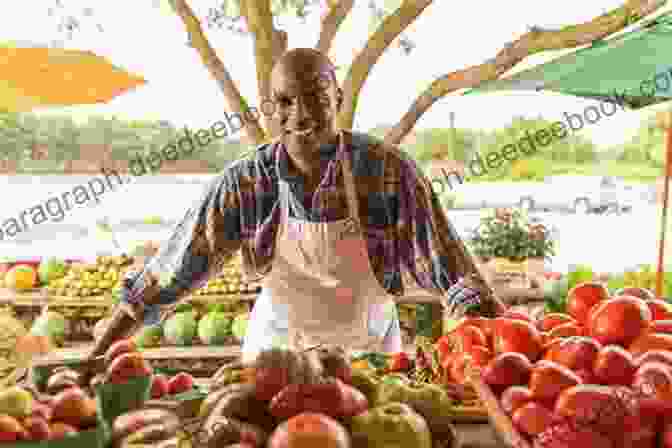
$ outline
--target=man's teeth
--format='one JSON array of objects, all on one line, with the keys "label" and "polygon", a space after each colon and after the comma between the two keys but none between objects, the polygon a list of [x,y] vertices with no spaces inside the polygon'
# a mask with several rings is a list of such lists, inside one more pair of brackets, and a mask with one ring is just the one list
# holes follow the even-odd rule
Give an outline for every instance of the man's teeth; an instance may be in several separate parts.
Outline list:
[{"label": "man's teeth", "polygon": [[302,135],[302,136],[307,135],[313,132],[313,128],[308,128],[308,129],[301,131],[295,131],[294,130],[295,134]]}]

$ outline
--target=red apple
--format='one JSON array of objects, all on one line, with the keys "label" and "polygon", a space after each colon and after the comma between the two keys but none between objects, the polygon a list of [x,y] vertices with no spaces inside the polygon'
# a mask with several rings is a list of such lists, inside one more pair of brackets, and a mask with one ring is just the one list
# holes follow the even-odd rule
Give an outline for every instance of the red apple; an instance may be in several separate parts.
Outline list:
[{"label": "red apple", "polygon": [[31,415],[33,417],[38,417],[43,419],[47,421],[47,422],[51,420],[53,411],[51,406],[47,404],[39,402],[34,402],[32,406],[32,410]]},{"label": "red apple", "polygon": [[191,390],[194,386],[194,378],[189,374],[184,372],[180,372],[169,380],[168,385],[169,394],[173,395]]},{"label": "red apple", "polygon": [[121,355],[125,353],[137,352],[137,346],[133,339],[123,339],[118,341],[117,341],[110,346],[105,353],[104,357],[105,365],[110,365],[114,359]]},{"label": "red apple", "polygon": [[151,398],[156,399],[160,398],[168,394],[170,390],[168,377],[163,374],[156,374],[152,376],[151,394]]},{"label": "red apple", "polygon": [[109,382],[117,384],[122,384],[126,382],[130,379],[152,375],[152,368],[148,361],[138,352],[128,352],[120,355],[113,359],[107,370]]},{"label": "red apple", "polygon": [[24,420],[24,426],[29,435],[30,440],[34,441],[38,441],[49,440],[51,437],[51,430],[47,421],[40,417],[29,417]]}]

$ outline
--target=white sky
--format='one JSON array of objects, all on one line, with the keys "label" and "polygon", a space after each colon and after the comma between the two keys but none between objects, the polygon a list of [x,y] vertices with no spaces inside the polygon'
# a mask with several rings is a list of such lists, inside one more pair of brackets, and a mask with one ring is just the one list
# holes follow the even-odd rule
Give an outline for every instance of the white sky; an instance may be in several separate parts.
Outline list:
[{"label": "white sky", "polygon": [[[587,20],[623,3],[623,0],[590,0],[536,1],[526,0],[457,2],[436,0],[407,31],[417,46],[410,56],[405,56],[396,46],[388,50],[371,72],[360,100],[355,129],[365,130],[379,124],[396,122],[408,108],[418,93],[435,77],[492,58],[503,44],[514,39],[532,25],[555,26]],[[84,5],[92,6],[96,14],[84,23],[83,32],[68,46],[91,50],[109,57],[114,63],[144,76],[148,84],[105,105],[54,109],[45,112],[70,113],[76,118],[92,113],[115,114],[125,118],[169,120],[179,126],[206,127],[223,117],[226,106],[215,82],[201,63],[195,51],[185,45],[186,34],[180,21],[161,0],[62,0],[71,11],[79,12]],[[548,119],[559,119],[564,112],[581,112],[590,102],[570,97],[542,94],[506,94],[447,96],[434,105],[418,122],[416,129],[428,127],[449,127],[448,113],[455,111],[457,126],[488,129],[504,125],[516,115],[535,116],[539,114]],[[56,38],[56,22],[46,14],[51,0],[20,0],[0,13],[0,39],[48,42]],[[256,103],[256,85],[251,38],[235,36],[225,31],[208,31],[211,41],[251,105]],[[357,0],[354,13],[337,36],[332,57],[337,64],[349,65],[354,53],[364,45],[369,31],[367,1]],[[598,144],[615,144],[624,140],[635,131],[645,112],[621,112],[584,131]],[[307,25],[293,25],[290,32],[290,48],[316,45],[319,27],[314,17]],[[190,4],[203,19],[213,0],[190,0]],[[549,58],[543,55],[529,59],[517,68]],[[95,22],[103,24],[104,32],[96,31]]]}]

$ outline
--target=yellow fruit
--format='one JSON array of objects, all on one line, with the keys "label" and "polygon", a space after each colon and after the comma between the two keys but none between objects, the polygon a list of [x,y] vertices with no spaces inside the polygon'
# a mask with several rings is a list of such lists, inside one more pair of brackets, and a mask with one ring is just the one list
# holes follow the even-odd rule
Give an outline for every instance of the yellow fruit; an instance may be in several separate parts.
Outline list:
[{"label": "yellow fruit", "polygon": [[5,285],[9,288],[19,291],[31,289],[37,286],[38,275],[35,269],[28,265],[20,265],[13,266],[7,273],[5,279]]}]

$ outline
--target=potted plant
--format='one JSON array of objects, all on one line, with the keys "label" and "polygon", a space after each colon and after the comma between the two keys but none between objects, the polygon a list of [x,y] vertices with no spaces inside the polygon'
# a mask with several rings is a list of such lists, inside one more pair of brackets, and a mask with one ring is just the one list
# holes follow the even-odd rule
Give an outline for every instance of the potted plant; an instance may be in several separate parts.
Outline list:
[{"label": "potted plant", "polygon": [[470,247],[474,254],[484,262],[491,264],[497,277],[521,276],[525,279],[532,278],[542,281],[545,261],[550,259],[555,253],[555,243],[549,230],[544,224],[532,222],[527,214],[518,209],[496,209],[486,213],[481,219],[479,226],[474,230],[469,240]]}]

